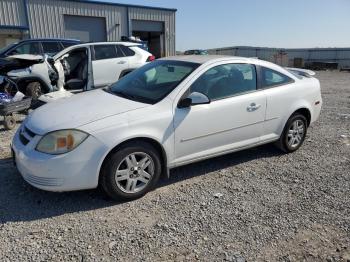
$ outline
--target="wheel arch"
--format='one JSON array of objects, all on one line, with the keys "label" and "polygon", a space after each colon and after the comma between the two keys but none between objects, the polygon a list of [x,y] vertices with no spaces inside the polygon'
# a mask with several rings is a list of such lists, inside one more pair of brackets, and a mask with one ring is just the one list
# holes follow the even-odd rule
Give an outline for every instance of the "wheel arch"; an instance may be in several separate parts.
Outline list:
[{"label": "wheel arch", "polygon": [[[25,93],[26,90],[25,89],[28,84],[34,82],[39,82],[43,88],[44,93],[49,93],[51,90],[50,86],[48,86],[46,82],[42,79],[40,77],[32,76],[30,77],[24,77],[17,80],[16,83],[18,86],[20,91],[24,93]],[[23,87],[23,84],[27,84],[25,85]]]},{"label": "wheel arch", "polygon": [[307,120],[307,125],[309,126],[311,122],[311,114],[310,110],[306,107],[302,107],[294,111],[291,115],[291,116],[298,113],[304,116]]},{"label": "wheel arch", "polygon": [[135,138],[130,138],[120,143],[111,149],[104,158],[101,165],[100,164],[99,175],[99,183],[100,185],[101,174],[104,167],[107,162],[107,161],[112,154],[117,151],[123,146],[126,144],[133,142],[140,142],[140,141],[148,143],[155,147],[155,148],[158,152],[161,158],[162,170],[162,175],[167,175],[165,176],[169,177],[169,171],[167,167],[167,155],[165,150],[163,146],[156,140],[152,138],[148,137],[133,137]]}]

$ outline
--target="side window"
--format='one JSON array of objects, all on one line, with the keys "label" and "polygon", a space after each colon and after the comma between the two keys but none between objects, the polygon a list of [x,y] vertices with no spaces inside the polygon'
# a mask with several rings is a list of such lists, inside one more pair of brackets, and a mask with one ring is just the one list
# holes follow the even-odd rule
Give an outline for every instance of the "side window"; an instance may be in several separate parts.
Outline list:
[{"label": "side window", "polygon": [[119,45],[120,49],[121,49],[125,56],[134,56],[135,54],[135,52],[128,47],[127,47],[123,45]]},{"label": "side window", "polygon": [[12,50],[7,54],[10,55],[27,54],[31,54],[36,55],[41,53],[40,50],[39,44],[38,42],[34,42],[32,43],[27,43],[23,44]]},{"label": "side window", "polygon": [[73,42],[61,42],[62,46],[65,48],[75,45],[77,44]]},{"label": "side window", "polygon": [[211,68],[201,76],[192,84],[191,88],[191,92],[199,92],[205,94],[212,100],[217,100],[247,92],[257,90],[256,71],[255,66],[250,64],[226,64]]},{"label": "side window", "polygon": [[95,56],[95,60],[99,60],[110,59],[119,57],[117,53],[117,49],[115,45],[96,45],[94,46]]},{"label": "side window", "polygon": [[61,51],[62,49],[62,48],[58,42],[42,42],[43,52],[46,54],[53,55]]},{"label": "side window", "polygon": [[261,67],[262,82],[262,86],[263,88],[276,86],[279,85],[287,84],[294,81],[291,78],[285,75],[274,70],[263,67]]}]

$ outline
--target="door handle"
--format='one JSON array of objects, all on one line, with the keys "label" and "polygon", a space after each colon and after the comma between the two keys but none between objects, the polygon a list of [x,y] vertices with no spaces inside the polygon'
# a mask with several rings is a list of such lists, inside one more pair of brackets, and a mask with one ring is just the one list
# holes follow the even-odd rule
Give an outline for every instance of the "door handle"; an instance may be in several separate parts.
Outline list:
[{"label": "door handle", "polygon": [[125,64],[127,62],[125,61],[121,61],[116,64]]},{"label": "door handle", "polygon": [[247,108],[248,113],[249,112],[253,112],[257,110],[262,106],[260,105],[255,103],[251,103]]}]

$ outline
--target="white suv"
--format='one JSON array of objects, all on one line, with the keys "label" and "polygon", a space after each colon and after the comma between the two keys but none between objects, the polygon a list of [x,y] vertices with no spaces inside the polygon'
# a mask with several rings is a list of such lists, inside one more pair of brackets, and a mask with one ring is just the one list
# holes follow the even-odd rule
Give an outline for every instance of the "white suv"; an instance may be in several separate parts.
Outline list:
[{"label": "white suv", "polygon": [[185,56],[157,60],[134,71],[110,87],[80,94],[44,106],[34,111],[24,122],[15,135],[13,141],[14,160],[24,179],[35,187],[51,191],[66,191],[95,188],[100,184],[112,198],[134,199],[143,195],[155,185],[161,174],[169,174],[169,169],[204,159],[268,143],[275,142],[284,152],[294,152],[301,146],[305,138],[308,126],[318,119],[322,103],[319,81],[311,76],[313,72],[298,70],[287,70],[271,63],[255,59],[231,57]]},{"label": "white suv", "polygon": [[[69,47],[58,53],[48,63],[47,58],[44,63],[35,64],[28,69],[18,70],[8,73],[9,77],[16,80],[19,87],[25,88],[24,92],[28,95],[37,98],[46,93],[69,90],[73,91],[90,90],[94,88],[100,88],[116,82],[123,76],[134,70],[155,59],[153,55],[141,48],[142,44],[127,42],[99,42],[97,43],[91,43],[81,44]],[[56,98],[54,97],[70,96],[71,92],[61,92],[54,94],[50,94],[41,98],[43,101]]]}]

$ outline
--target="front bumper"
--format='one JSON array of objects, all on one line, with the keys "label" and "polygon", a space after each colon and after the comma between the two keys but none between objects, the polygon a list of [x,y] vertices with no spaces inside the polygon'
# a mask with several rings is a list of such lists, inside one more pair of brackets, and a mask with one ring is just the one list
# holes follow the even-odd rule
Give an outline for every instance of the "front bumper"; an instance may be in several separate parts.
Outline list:
[{"label": "front bumper", "polygon": [[[35,135],[28,140],[30,140],[26,145],[20,137],[20,133],[24,130],[22,126],[18,130],[13,138],[12,147],[15,162],[18,170],[22,176],[28,183],[37,188],[48,191],[62,192],[96,188],[98,185],[98,179],[100,167],[106,153],[107,149],[102,143],[92,136],[90,136],[80,145],[72,151],[61,155],[51,155],[42,153],[35,150],[36,145],[41,138],[39,135]],[[29,134],[24,134],[27,138]]]}]

